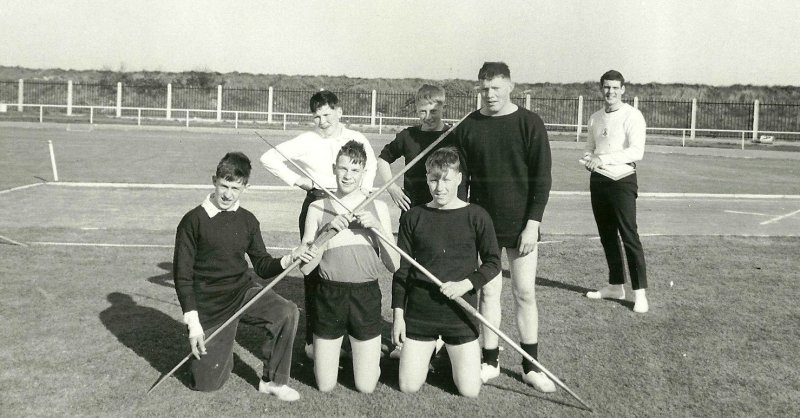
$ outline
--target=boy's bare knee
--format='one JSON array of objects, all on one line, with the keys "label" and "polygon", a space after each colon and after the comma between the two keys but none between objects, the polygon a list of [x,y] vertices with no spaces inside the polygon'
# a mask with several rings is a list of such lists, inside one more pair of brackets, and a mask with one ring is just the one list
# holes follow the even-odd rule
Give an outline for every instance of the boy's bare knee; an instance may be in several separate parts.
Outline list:
[{"label": "boy's bare knee", "polygon": [[480,392],[480,385],[470,385],[470,387],[459,387],[458,389],[460,394],[465,397],[472,398],[477,398]]},{"label": "boy's bare knee", "polygon": [[400,391],[404,393],[414,393],[418,392],[421,388],[422,385],[413,384],[409,384],[409,383],[404,381],[400,381],[399,383]]}]

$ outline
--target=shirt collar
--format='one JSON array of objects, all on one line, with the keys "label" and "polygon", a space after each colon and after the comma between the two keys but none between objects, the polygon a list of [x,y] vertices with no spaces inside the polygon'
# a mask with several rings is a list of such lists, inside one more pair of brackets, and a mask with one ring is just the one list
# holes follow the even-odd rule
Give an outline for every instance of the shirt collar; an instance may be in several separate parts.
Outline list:
[{"label": "shirt collar", "polygon": [[[201,205],[211,219],[222,211],[214,205],[211,201],[211,197],[214,193],[210,193],[204,200]],[[237,200],[232,207],[225,211],[234,212],[240,207],[240,202]]]}]

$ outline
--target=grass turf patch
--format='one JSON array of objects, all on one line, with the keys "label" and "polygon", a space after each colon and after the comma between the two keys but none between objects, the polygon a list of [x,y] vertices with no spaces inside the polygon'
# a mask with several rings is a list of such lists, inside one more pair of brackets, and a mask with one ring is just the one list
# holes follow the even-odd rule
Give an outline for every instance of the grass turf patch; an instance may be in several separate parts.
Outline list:
[{"label": "grass turf patch", "polygon": [[[261,366],[255,354],[261,337],[245,325],[240,326],[234,373],[221,391],[209,394],[194,393],[185,387],[186,373],[182,370],[151,395],[144,394],[153,382],[189,352],[170,275],[171,250],[157,248],[21,247],[3,246],[0,273],[5,280],[0,305],[3,315],[0,355],[5,366],[0,374],[0,402],[8,416],[116,415],[120,416],[253,415],[284,416],[502,416],[588,416],[564,390],[551,395],[539,394],[520,382],[521,356],[507,347],[501,355],[501,376],[484,387],[477,401],[456,396],[445,358],[434,362],[435,369],[420,393],[408,396],[397,391],[397,361],[384,360],[379,387],[373,395],[358,394],[353,388],[351,367],[343,360],[339,387],[329,395],[315,391],[312,366],[302,354],[302,325],[295,344],[291,384],[301,392],[302,401],[286,405],[256,392]],[[541,246],[537,293],[540,316],[540,361],[603,416],[797,416],[800,390],[794,367],[800,357],[794,346],[798,338],[798,292],[793,271],[798,238],[683,237],[644,237],[649,273],[650,312],[644,315],[632,313],[632,294],[627,301],[599,301],[586,299],[582,293],[605,284],[606,272],[600,243],[582,236],[565,236],[563,242]],[[276,287],[278,293],[302,306],[302,283],[295,272]],[[510,289],[506,282],[503,331],[516,340]],[[389,275],[382,280],[384,317],[389,318]]]}]

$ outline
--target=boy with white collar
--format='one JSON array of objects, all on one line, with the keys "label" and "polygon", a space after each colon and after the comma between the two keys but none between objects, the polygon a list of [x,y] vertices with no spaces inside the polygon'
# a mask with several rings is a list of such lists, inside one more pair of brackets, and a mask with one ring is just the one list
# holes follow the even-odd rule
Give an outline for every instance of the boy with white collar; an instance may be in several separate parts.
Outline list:
[{"label": "boy with white collar", "polygon": [[298,307],[270,290],[255,303],[236,321],[230,324],[205,346],[205,335],[212,333],[263,288],[249,274],[245,253],[249,258],[257,275],[266,279],[278,274],[299,258],[307,263],[316,253],[301,246],[279,259],[274,258],[266,251],[258,221],[253,214],[240,206],[239,198],[247,187],[252,165],[247,156],[239,152],[232,152],[225,155],[219,163],[212,179],[214,190],[203,203],[186,213],[177,228],[174,253],[173,273],[176,290],[189,332],[189,342],[194,356],[190,363],[193,380],[192,388],[201,391],[213,391],[222,387],[230,375],[233,365],[233,346],[239,320],[265,330],[266,338],[261,348],[264,361],[263,374],[258,390],[274,396],[283,401],[299,400],[299,393],[288,386],[292,357],[292,349],[298,322]]}]

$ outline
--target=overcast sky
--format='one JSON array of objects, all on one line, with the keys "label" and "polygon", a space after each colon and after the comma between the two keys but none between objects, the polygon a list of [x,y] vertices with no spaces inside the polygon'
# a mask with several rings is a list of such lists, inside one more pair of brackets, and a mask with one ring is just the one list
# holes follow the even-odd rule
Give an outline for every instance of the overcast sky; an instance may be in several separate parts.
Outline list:
[{"label": "overcast sky", "polygon": [[178,71],[197,70],[393,78],[474,79],[483,60],[507,61],[517,82],[579,82],[596,79],[609,68],[620,70],[631,83],[668,82],[712,84],[800,85],[800,0],[757,1],[731,0],[550,0],[482,0],[374,0],[370,1],[174,0],[3,0],[0,4],[0,65],[40,68]]}]

